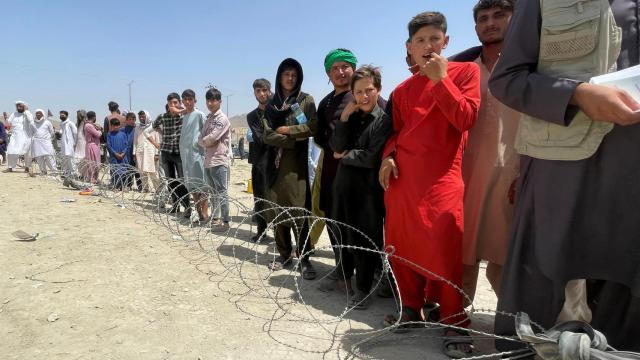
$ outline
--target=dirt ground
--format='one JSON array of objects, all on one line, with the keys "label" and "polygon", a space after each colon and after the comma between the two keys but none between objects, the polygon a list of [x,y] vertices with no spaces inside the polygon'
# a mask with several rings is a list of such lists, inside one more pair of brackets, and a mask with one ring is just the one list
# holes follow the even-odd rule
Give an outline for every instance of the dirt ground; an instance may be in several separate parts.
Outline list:
[{"label": "dirt ground", "polygon": [[[396,309],[394,300],[375,297],[370,310],[345,312],[347,301],[346,293],[318,291],[321,278],[331,270],[333,258],[326,233],[321,239],[314,257],[319,279],[312,281],[301,280],[297,273],[284,270],[270,274],[265,265],[274,257],[273,241],[256,245],[247,240],[255,229],[246,215],[252,196],[245,192],[250,169],[246,161],[237,160],[232,169],[231,187],[233,223],[229,236],[214,236],[204,228],[155,213],[148,198],[81,196],[50,177],[29,178],[21,172],[0,175],[0,200],[2,212],[0,229],[0,359],[266,359],[293,356],[297,359],[346,358],[356,355],[393,359],[445,359],[440,350],[442,330],[418,330],[402,335],[382,331],[382,318]],[[495,309],[496,299],[482,273],[475,305],[480,308]],[[474,314],[473,328],[491,330],[493,315]],[[17,241],[12,233],[17,230],[40,234],[35,242]],[[491,351],[491,341],[477,340],[478,354]],[[375,334],[371,330],[378,330],[378,337],[359,343]]]}]

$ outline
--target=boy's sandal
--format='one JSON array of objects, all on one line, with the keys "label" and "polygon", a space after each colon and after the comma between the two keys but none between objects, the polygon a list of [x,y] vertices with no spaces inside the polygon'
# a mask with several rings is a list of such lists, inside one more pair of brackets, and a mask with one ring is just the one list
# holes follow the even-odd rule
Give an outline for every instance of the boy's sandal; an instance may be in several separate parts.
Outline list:
[{"label": "boy's sandal", "polygon": [[302,274],[303,279],[308,280],[314,280],[317,276],[316,270],[314,269],[313,265],[309,262],[302,262],[300,265],[300,270]]},{"label": "boy's sandal", "polygon": [[[468,357],[473,354],[473,341],[468,331],[446,327],[445,330],[445,338],[443,342],[442,350],[444,354],[454,359],[458,359]],[[457,336],[451,336],[447,335],[450,331],[454,332],[458,334]],[[463,345],[469,345],[467,347]]]},{"label": "boy's sandal", "polygon": [[439,322],[440,320],[440,306],[438,303],[434,302],[426,302],[422,309],[423,315],[425,319],[425,321],[432,322]]},{"label": "boy's sandal", "polygon": [[402,310],[400,314],[400,318],[399,322],[395,314],[390,314],[386,315],[384,319],[383,324],[387,327],[396,326],[392,331],[398,333],[404,333],[408,331],[413,328],[420,328],[425,326],[418,312],[408,307],[403,306]]},{"label": "boy's sandal", "polygon": [[281,270],[287,266],[291,263],[291,258],[283,258],[285,257],[278,255],[268,266],[271,271],[277,271]]}]

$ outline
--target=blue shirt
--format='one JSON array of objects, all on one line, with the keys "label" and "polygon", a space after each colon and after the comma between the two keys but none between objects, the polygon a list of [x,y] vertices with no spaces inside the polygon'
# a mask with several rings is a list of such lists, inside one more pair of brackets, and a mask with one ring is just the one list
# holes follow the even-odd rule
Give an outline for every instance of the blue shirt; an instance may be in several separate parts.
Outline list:
[{"label": "blue shirt", "polygon": [[[123,129],[119,129],[118,131],[112,131],[107,134],[107,147],[110,157],[110,164],[125,164],[129,162],[128,153],[128,147],[127,136]],[[117,159],[115,155],[117,153],[125,153],[125,157],[121,160]]]}]

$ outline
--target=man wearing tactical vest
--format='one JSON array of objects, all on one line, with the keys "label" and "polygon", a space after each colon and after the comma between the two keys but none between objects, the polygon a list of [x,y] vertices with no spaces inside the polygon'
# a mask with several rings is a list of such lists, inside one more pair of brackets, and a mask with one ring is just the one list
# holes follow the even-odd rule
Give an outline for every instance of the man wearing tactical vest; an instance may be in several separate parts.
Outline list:
[{"label": "man wearing tactical vest", "polygon": [[[588,84],[591,77],[639,64],[639,0],[520,0],[516,8],[502,53],[490,80],[490,91],[502,103],[523,113],[516,139],[516,148],[522,156],[513,231],[497,310],[510,313],[525,312],[541,326],[548,328],[558,321],[577,319],[588,321],[607,336],[610,344],[620,349],[640,351],[640,268],[637,264],[640,257],[640,142],[640,104],[623,91],[614,88]],[[514,333],[514,319],[500,314],[496,319],[496,334]]]}]

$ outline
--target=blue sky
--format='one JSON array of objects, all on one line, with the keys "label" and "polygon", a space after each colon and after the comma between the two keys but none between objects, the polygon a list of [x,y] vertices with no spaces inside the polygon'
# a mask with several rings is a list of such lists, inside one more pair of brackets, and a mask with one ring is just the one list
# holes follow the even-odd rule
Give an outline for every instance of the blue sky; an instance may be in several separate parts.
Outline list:
[{"label": "blue sky", "polygon": [[96,111],[99,117],[107,114],[107,101],[114,100],[125,110],[129,107],[127,83],[133,79],[132,100],[134,110],[147,109],[154,116],[163,110],[167,93],[192,88],[202,100],[206,84],[215,84],[228,99],[229,112],[232,116],[252,110],[256,105],[251,86],[253,79],[264,77],[273,82],[278,64],[287,56],[301,61],[304,71],[303,90],[313,95],[317,102],[331,90],[323,66],[324,55],[335,47],[349,48],[356,54],[361,64],[369,63],[381,67],[383,78],[383,92],[385,96],[408,75],[404,60],[407,34],[406,26],[411,17],[422,11],[435,10],[443,12],[448,18],[451,43],[445,54],[449,55],[477,44],[472,16],[473,0],[440,0],[424,1],[408,0],[359,2],[355,1],[246,0],[224,1],[156,1],[4,0],[3,5],[3,55],[0,59],[0,111],[15,111],[13,101],[20,99],[29,102],[31,108],[74,111],[80,108]]}]

